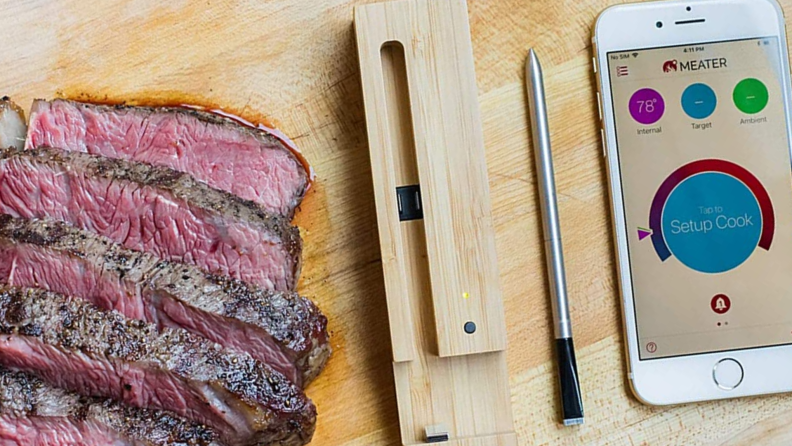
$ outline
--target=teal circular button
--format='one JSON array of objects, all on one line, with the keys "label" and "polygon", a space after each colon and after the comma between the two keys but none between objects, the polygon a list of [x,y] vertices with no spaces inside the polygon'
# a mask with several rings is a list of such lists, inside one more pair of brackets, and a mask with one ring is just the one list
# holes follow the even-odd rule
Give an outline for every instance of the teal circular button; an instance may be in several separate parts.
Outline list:
[{"label": "teal circular button", "polygon": [[715,172],[707,172],[690,177],[679,184],[670,195],[663,209],[662,218],[662,226],[663,236],[670,251],[682,264],[694,270],[705,273],[719,273],[728,271],[740,265],[748,259],[757,247],[761,235],[762,217],[757,199],[744,183],[727,174]]},{"label": "teal circular button", "polygon": [[717,104],[717,100],[715,92],[708,85],[701,83],[696,83],[687,87],[682,94],[681,103],[683,110],[689,117],[696,119],[704,119],[710,116],[714,111]]}]

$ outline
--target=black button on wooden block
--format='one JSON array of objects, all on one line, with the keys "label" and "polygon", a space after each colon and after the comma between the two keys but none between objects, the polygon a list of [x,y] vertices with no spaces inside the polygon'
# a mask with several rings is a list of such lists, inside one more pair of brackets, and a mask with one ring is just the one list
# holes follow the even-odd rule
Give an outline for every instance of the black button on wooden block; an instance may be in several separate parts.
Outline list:
[{"label": "black button on wooden block", "polygon": [[419,219],[423,219],[423,210],[419,185],[412,185],[410,186],[397,187],[396,190],[398,203],[399,219],[401,221],[406,221]]}]

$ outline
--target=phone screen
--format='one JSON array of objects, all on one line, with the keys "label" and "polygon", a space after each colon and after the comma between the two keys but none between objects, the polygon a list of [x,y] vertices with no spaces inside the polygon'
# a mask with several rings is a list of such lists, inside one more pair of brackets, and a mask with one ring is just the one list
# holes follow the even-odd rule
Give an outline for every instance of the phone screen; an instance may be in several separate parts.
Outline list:
[{"label": "phone screen", "polygon": [[779,43],[776,37],[751,39],[609,53],[608,59],[628,243],[628,249],[641,360],[788,344],[792,344],[792,166],[785,111]]}]

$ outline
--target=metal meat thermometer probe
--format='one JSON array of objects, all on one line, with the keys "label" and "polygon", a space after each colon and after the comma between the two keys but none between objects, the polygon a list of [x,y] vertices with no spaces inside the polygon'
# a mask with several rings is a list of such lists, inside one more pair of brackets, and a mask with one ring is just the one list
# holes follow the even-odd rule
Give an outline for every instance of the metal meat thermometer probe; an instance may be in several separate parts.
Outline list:
[{"label": "metal meat thermometer probe", "polygon": [[547,112],[541,67],[535,52],[531,48],[526,65],[526,75],[528,99],[539,188],[547,264],[550,275],[550,288],[555,337],[564,426],[577,425],[584,422],[583,407],[573,343],[565,275],[558,209],[557,204]]}]

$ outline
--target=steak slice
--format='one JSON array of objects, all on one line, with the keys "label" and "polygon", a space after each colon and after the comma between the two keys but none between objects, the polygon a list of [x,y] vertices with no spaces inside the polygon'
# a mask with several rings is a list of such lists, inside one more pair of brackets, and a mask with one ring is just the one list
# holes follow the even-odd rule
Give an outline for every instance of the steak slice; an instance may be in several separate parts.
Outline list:
[{"label": "steak slice", "polygon": [[274,135],[269,129],[245,126],[234,120],[217,114],[185,108],[159,108],[97,105],[57,99],[52,101],[36,100],[31,111],[27,148],[52,147],[163,166],[189,174],[213,187],[232,193],[244,199],[256,202],[269,212],[291,217],[304,196],[308,183],[306,169],[295,154],[296,149],[284,135]]},{"label": "steak slice", "polygon": [[158,333],[155,326],[136,320],[126,319],[118,313],[101,311],[86,301],[36,289],[3,287],[0,294],[0,363],[11,368],[36,374],[51,384],[81,394],[115,399],[132,406],[169,411],[215,429],[224,441],[233,446],[268,444],[303,445],[310,441],[315,427],[316,410],[308,398],[282,375],[247,355],[230,352],[218,345],[184,331],[173,329]]},{"label": "steak slice", "polygon": [[161,446],[219,446],[217,434],[201,424],[190,422],[166,412],[132,407],[109,400],[81,396],[50,385],[33,375],[0,367],[0,446]]},{"label": "steak slice", "polygon": [[170,169],[112,159],[81,153],[45,148],[22,150],[10,148],[0,150],[0,212],[23,218],[49,218],[60,220],[107,237],[131,249],[149,252],[163,259],[193,264],[210,272],[226,275],[270,289],[291,290],[295,286],[300,267],[301,241],[298,230],[283,217],[267,214],[253,203],[209,187],[187,175]]},{"label": "steak slice", "polygon": [[193,266],[162,261],[149,254],[125,249],[103,237],[73,227],[63,222],[19,219],[0,214],[0,281],[15,286],[42,288],[62,294],[84,298],[105,309],[115,309],[130,318],[146,320],[159,326],[184,328],[233,350],[249,352],[253,358],[268,364],[298,385],[307,384],[321,372],[330,354],[326,318],[310,300],[295,293],[265,290],[233,279],[205,273]]}]

